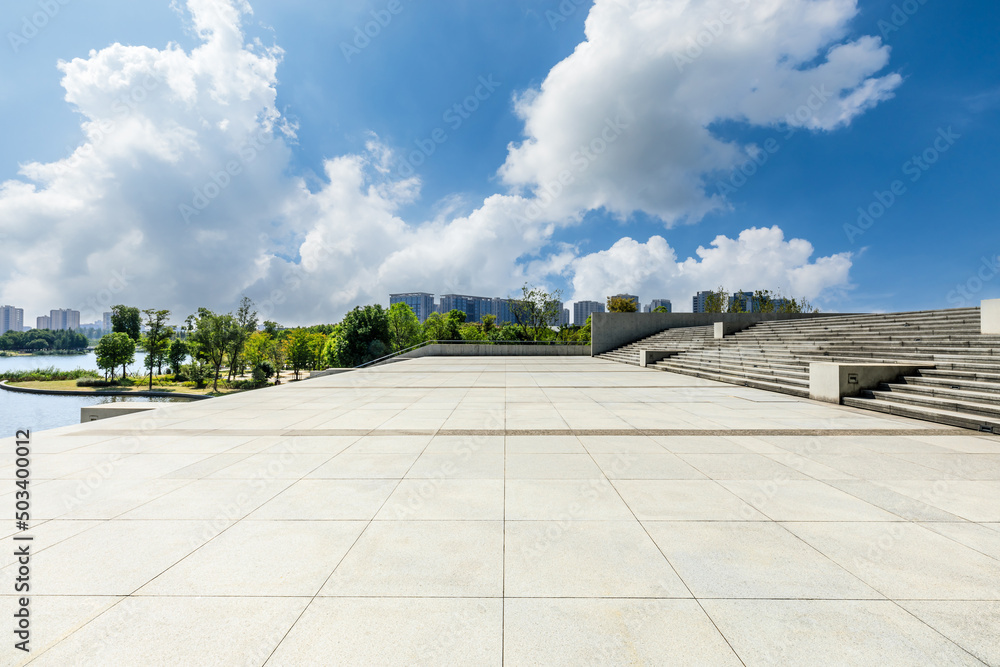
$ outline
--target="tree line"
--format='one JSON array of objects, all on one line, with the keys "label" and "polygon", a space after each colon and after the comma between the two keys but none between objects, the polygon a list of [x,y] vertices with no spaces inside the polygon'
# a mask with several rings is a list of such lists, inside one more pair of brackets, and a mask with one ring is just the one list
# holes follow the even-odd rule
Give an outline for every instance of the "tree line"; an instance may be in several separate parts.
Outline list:
[{"label": "tree line", "polygon": [[0,350],[23,352],[39,352],[48,350],[57,351],[82,351],[87,349],[89,342],[85,335],[71,330],[61,330],[36,329],[23,332],[9,331],[0,336]]},{"label": "tree line", "polygon": [[[561,313],[560,293],[524,285],[519,296],[508,301],[514,322],[499,323],[494,315],[485,315],[477,322],[468,322],[466,312],[431,313],[422,324],[408,305],[399,302],[386,309],[378,304],[355,307],[339,323],[287,329],[270,320],[260,326],[253,301],[244,296],[235,311],[220,314],[203,307],[188,317],[179,331],[167,325],[170,311],[122,306],[112,307],[112,333],[102,337],[97,346],[98,365],[113,381],[120,369],[122,378],[139,345],[147,352],[145,364],[151,388],[154,374],[161,375],[165,364],[177,379],[195,381],[200,387],[210,382],[216,393],[221,379],[245,389],[266,385],[283,370],[292,370],[297,380],[301,371],[329,368],[352,368],[429,341],[477,341],[487,343],[509,343],[539,341],[569,344],[590,344],[591,332],[590,318],[583,326],[565,325],[555,327]],[[751,303],[737,291],[735,300],[721,287],[708,298],[706,312],[812,312],[816,310],[804,299],[789,298],[765,289],[754,292]],[[631,299],[608,297],[608,312],[634,312],[638,305]]]}]

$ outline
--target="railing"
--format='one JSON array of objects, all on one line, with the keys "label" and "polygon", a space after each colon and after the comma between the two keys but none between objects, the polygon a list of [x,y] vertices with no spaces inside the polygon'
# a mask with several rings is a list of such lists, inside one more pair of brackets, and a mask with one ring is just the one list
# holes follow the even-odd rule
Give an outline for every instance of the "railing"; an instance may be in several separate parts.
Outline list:
[{"label": "railing", "polygon": [[498,345],[498,346],[511,345],[527,345],[550,346],[554,345],[585,346],[590,343],[585,343],[561,341],[511,341],[455,340],[428,340],[379,358],[354,367],[355,370],[364,368],[382,363],[409,352],[434,344]]}]

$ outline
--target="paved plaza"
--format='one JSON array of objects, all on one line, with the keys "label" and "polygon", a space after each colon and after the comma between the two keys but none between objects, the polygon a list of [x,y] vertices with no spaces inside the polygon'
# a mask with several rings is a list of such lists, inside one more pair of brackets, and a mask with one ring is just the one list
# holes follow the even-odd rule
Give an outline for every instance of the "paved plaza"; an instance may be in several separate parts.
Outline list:
[{"label": "paved plaza", "polygon": [[[32,435],[31,643],[33,665],[600,665],[999,665],[1000,657],[1000,437],[589,358],[423,358]],[[28,662],[13,646],[15,555],[13,437],[3,440],[2,530],[0,611],[8,621],[0,665]]]}]

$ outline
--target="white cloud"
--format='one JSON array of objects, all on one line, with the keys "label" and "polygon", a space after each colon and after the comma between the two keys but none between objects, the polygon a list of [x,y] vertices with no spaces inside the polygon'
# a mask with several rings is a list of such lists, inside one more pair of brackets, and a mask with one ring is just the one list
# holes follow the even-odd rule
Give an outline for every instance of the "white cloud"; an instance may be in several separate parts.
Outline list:
[{"label": "white cloud", "polygon": [[725,201],[705,191],[705,179],[714,172],[731,170],[745,161],[751,148],[714,135],[713,123],[730,120],[760,126],[786,125],[832,131],[890,95],[902,80],[897,74],[874,77],[888,62],[889,49],[873,36],[844,42],[849,21],[857,14],[856,0],[597,0],[586,22],[586,41],[551,71],[539,88],[522,96],[515,106],[525,122],[525,141],[511,145],[509,155],[500,172],[506,184],[534,192],[543,200],[560,191],[546,210],[551,216],[567,218],[602,207],[622,217],[639,210],[661,217],[669,226],[680,221],[698,222],[707,212],[725,207]]},{"label": "white cloud", "polygon": [[[56,307],[75,307],[91,322],[114,303],[170,308],[179,319],[199,306],[230,309],[244,291],[256,298],[265,315],[288,324],[333,321],[357,303],[384,302],[389,291],[418,290],[505,295],[527,282],[549,285],[569,278],[576,293],[588,299],[624,289],[681,299],[720,282],[780,286],[809,297],[848,283],[849,254],[811,260],[812,247],[803,240],[782,241],[780,229],[747,230],[736,241],[720,237],[695,260],[677,261],[663,237],[641,244],[625,238],[604,252],[580,257],[573,246],[551,244],[555,229],[601,206],[621,214],[644,209],[668,220],[695,219],[721,204],[703,193],[704,175],[740,161],[744,148],[714,137],[710,124],[727,117],[759,125],[777,123],[825,85],[835,93],[811,115],[789,121],[820,131],[836,128],[890,93],[898,78],[871,76],[885,65],[888,51],[872,38],[840,43],[856,6],[847,0],[759,0],[740,12],[698,59],[679,68],[675,60],[714,12],[743,1],[598,0],[587,21],[587,42],[551,70],[540,90],[524,94],[518,105],[529,141],[513,148],[501,172],[509,185],[555,184],[561,169],[574,169],[574,182],[551,186],[555,199],[511,192],[492,195],[473,207],[456,197],[446,198],[440,215],[428,221],[404,221],[399,211],[421,195],[419,179],[391,180],[392,153],[373,136],[362,154],[329,158],[319,189],[288,173],[296,129],[275,107],[282,49],[247,41],[240,26],[251,8],[244,0],[188,0],[186,8],[199,44],[191,50],[115,44],[59,66],[67,102],[80,114],[83,140],[72,156],[54,162],[22,164],[19,178],[0,184],[0,235],[8,262],[0,276],[0,300],[43,312]],[[606,150],[592,159],[577,150],[599,138]]]},{"label": "white cloud", "polygon": [[708,247],[698,247],[695,256],[678,261],[675,251],[662,236],[653,236],[645,244],[626,237],[607,249],[577,258],[571,265],[573,292],[573,300],[603,300],[606,296],[619,293],[638,294],[644,303],[654,298],[670,298],[676,311],[691,311],[691,297],[699,291],[723,286],[731,290],[771,289],[780,291],[786,295],[814,299],[831,290],[848,288],[852,257],[851,252],[813,259],[814,247],[803,239],[785,240],[783,230],[775,227],[745,229],[736,239],[718,235]]}]

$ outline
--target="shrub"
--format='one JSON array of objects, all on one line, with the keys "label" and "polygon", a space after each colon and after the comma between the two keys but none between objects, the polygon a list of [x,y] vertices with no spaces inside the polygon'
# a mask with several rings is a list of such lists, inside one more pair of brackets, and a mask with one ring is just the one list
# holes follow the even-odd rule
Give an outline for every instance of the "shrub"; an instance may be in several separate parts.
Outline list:
[{"label": "shrub", "polygon": [[106,380],[99,378],[84,378],[77,380],[76,385],[77,387],[81,387],[104,388],[117,386],[118,382]]},{"label": "shrub", "polygon": [[44,369],[40,369],[0,372],[0,380],[8,380],[12,382],[47,381],[57,381],[74,380],[91,377],[95,378],[99,377],[96,372],[87,370],[79,369],[68,371],[57,370],[53,367],[49,367]]}]

